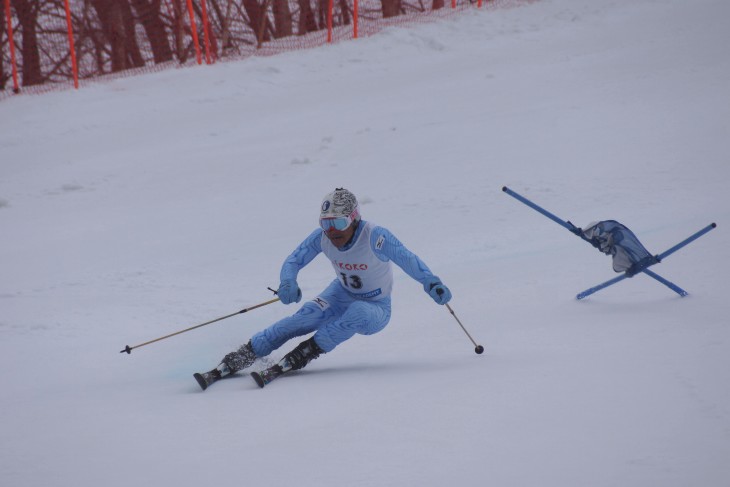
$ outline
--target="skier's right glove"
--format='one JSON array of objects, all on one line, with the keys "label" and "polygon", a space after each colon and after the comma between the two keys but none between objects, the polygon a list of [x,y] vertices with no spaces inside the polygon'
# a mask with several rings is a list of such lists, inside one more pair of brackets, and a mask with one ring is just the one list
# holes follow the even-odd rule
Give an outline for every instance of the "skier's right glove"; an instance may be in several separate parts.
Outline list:
[{"label": "skier's right glove", "polygon": [[302,293],[295,279],[288,279],[281,282],[277,293],[279,297],[281,302],[286,305],[294,302],[298,303],[302,297]]}]

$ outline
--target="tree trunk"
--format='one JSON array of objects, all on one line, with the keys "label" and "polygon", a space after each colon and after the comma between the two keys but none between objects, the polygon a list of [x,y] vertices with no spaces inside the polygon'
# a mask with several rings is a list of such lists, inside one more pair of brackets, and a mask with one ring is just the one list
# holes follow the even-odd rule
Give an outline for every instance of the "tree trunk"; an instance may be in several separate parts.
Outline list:
[{"label": "tree trunk", "polygon": [[134,20],[129,3],[119,0],[90,0],[98,16],[102,26],[102,30],[110,45],[111,53],[112,72],[116,72],[133,67],[140,67],[144,65],[144,61],[139,50],[134,34]]},{"label": "tree trunk", "polygon": [[138,44],[136,37],[135,18],[130,3],[126,0],[117,0],[121,8],[123,25],[125,34],[125,48],[127,56],[127,65],[129,68],[136,67],[142,67],[145,65],[145,61]]},{"label": "tree trunk", "polygon": [[174,20],[173,21],[173,40],[175,51],[178,60],[182,65],[187,59],[187,54],[183,40],[184,38],[184,14],[182,6],[182,0],[172,0]]},{"label": "tree trunk", "polygon": [[298,0],[300,11],[298,26],[298,35],[304,35],[310,32],[318,31],[318,28],[310,2],[310,0]]},{"label": "tree trunk", "polygon": [[342,17],[342,24],[344,25],[348,25],[351,23],[349,6],[348,1],[349,0],[339,0]]},{"label": "tree trunk", "polygon": [[133,6],[149,40],[153,55],[154,62],[159,63],[171,60],[173,56],[168,40],[164,24],[160,16],[160,10],[161,0],[131,0]]},{"label": "tree trunk", "polygon": [[121,22],[121,16],[118,8],[113,0],[91,0],[91,3],[95,10],[99,19],[103,33],[110,45],[111,65],[112,72],[116,72],[125,68],[124,41],[124,31]]},{"label": "tree trunk", "polygon": [[292,14],[289,5],[288,0],[272,0],[272,8],[274,19],[274,38],[280,38],[290,36],[293,34]]},{"label": "tree trunk", "polygon": [[381,0],[382,4],[382,8],[383,18],[387,18],[396,16],[400,15],[401,5],[401,0]]},{"label": "tree trunk", "polygon": [[[4,90],[7,82],[11,76],[10,74],[5,75],[4,64],[4,56],[0,55],[0,91]],[[0,39],[2,39],[5,31],[7,19],[6,18],[4,6],[0,6],[0,12],[3,12],[0,15]],[[8,44],[11,40],[8,35]],[[12,65],[11,68],[12,71]]]},{"label": "tree trunk", "polygon": [[270,40],[267,30],[268,22],[265,18],[265,13],[262,7],[257,0],[242,0],[243,6],[249,18],[250,26],[254,32],[259,45],[263,42]]},{"label": "tree trunk", "polygon": [[39,3],[28,0],[12,0],[13,5],[21,27],[22,39],[21,55],[22,57],[22,78],[23,86],[31,86],[43,83],[40,61],[39,47],[37,33],[37,19]]},{"label": "tree trunk", "polygon": [[317,0],[317,19],[320,26],[323,26],[325,29],[327,25],[327,20],[328,0]]},{"label": "tree trunk", "polygon": [[221,50],[223,55],[232,45],[230,41],[231,32],[230,31],[230,20],[233,0],[226,0],[227,3],[226,8],[226,12],[224,16],[220,11],[219,16],[220,20],[222,33],[221,46]]}]

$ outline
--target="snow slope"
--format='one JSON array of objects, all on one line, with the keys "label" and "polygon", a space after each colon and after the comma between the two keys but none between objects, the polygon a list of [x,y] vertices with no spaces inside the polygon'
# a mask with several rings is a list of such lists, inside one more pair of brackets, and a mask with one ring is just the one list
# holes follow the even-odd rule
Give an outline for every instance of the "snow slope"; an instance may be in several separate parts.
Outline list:
[{"label": "snow slope", "polygon": [[[0,480],[4,486],[396,486],[730,486],[730,373],[727,283],[730,209],[730,56],[730,4],[720,0],[543,0],[510,8],[476,11],[432,24],[387,30],[373,37],[302,52],[117,80],[80,90],[6,99],[0,105],[0,365],[6,376],[0,401]],[[243,373],[201,393],[191,373],[211,368],[253,333],[297,308],[275,304],[120,355],[119,350],[269,300],[283,259],[315,227],[320,199],[335,186],[346,186],[360,197],[364,217],[389,228],[452,288],[454,311],[486,351],[480,357],[448,311],[435,305],[418,285],[397,269],[392,322],[381,334],[354,339],[262,391]],[[504,184],[578,226],[600,219],[616,219],[629,226],[652,252],[661,252],[713,221],[719,227],[658,265],[655,271],[691,292],[685,299],[645,276],[637,276],[577,302],[574,294],[614,276],[608,258],[500,190]],[[299,275],[305,299],[314,297],[334,276],[321,256]],[[295,341],[270,356],[278,360]]]}]

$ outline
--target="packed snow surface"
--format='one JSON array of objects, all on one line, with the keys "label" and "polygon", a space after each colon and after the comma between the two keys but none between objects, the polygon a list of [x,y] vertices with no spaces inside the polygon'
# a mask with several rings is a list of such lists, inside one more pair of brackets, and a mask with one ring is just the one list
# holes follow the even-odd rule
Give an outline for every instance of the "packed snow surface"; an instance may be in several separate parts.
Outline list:
[{"label": "packed snow surface", "polygon": [[[0,364],[4,377],[0,405],[0,482],[4,486],[271,486],[720,487],[730,485],[730,299],[728,258],[730,218],[730,3],[723,0],[540,0],[507,8],[472,10],[456,17],[311,50],[153,74],[44,95],[14,97],[0,102]],[[277,303],[122,354],[118,351],[271,299],[283,259],[316,227],[320,198],[339,185],[359,195],[363,217],[389,229],[425,261],[453,292],[452,309],[485,352],[480,356],[448,310],[433,303],[418,284],[397,268],[391,324],[378,335],[354,338],[295,373],[260,389],[243,373],[201,392],[191,374],[210,369],[257,331],[298,309]],[[615,276],[610,259],[543,216],[500,191],[504,184],[577,226],[612,218],[631,228],[651,252],[660,253],[714,221],[719,226],[652,269],[691,293],[685,299],[644,274],[625,280],[578,302],[576,293]],[[306,300],[315,297],[335,276],[322,255],[298,276]],[[268,361],[279,360],[298,340],[274,352]]]}]

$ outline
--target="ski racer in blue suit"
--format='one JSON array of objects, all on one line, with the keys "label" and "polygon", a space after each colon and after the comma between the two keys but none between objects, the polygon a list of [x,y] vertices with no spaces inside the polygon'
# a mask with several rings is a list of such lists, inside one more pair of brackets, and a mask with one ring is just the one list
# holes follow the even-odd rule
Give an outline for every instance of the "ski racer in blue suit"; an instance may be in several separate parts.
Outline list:
[{"label": "ski racer in blue suit", "polygon": [[287,257],[280,271],[281,283],[277,292],[282,304],[298,303],[303,296],[297,282],[298,272],[322,252],[329,259],[337,277],[317,296],[303,305],[296,313],[277,322],[253,336],[249,342],[225,356],[218,367],[209,372],[194,375],[203,389],[216,380],[251,366],[256,359],[267,356],[292,338],[314,333],[312,337],[301,343],[280,361],[281,373],[302,368],[321,354],[329,352],[356,334],[371,335],[380,331],[388,324],[391,314],[391,292],[393,284],[392,262],[421,284],[426,292],[441,306],[451,299],[451,292],[417,255],[410,251],[388,230],[361,219],[356,196],[346,189],[338,188],[323,199],[320,215],[320,228],[314,231]]}]

